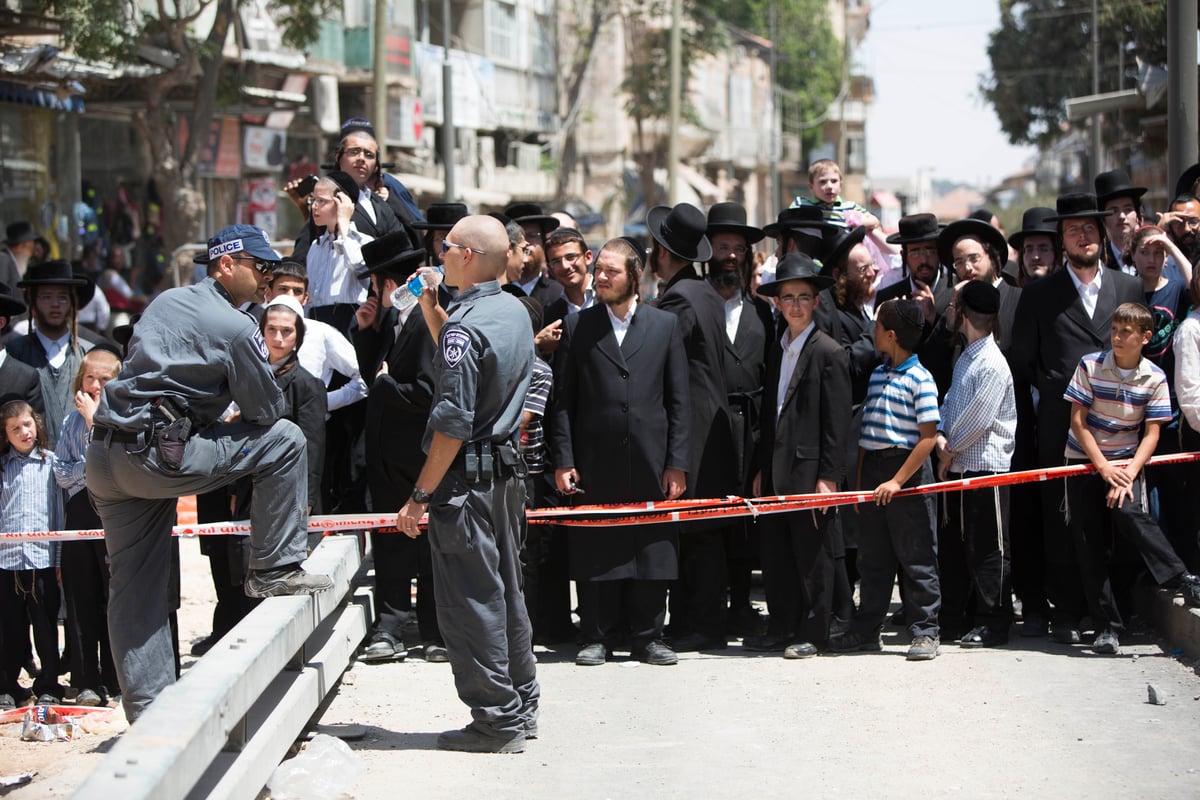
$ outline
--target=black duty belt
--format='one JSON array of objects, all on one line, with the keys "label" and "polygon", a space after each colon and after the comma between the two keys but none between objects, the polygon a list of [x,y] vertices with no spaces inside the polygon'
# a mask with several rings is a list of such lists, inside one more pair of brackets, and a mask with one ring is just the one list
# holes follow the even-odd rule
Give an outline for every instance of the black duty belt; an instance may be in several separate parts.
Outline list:
[{"label": "black duty belt", "polygon": [[93,428],[93,440],[107,443],[114,442],[127,444],[134,443],[146,444],[153,438],[153,433],[144,431],[135,432],[118,429],[96,424]]}]

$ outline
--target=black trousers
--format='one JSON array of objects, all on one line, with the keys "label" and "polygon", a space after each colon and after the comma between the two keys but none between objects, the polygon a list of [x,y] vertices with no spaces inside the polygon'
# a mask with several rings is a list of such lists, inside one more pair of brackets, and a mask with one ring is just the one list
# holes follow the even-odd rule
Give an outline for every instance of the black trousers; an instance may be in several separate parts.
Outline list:
[{"label": "black trousers", "polygon": [[[566,533],[559,525],[528,525],[522,555],[523,591],[535,641],[553,642],[575,637],[575,632],[571,614],[570,587]],[[553,473],[538,473],[526,477],[526,490],[532,507],[558,506],[560,500],[551,483]]]},{"label": "black trousers", "polygon": [[104,696],[118,690],[119,686],[109,640],[107,620],[107,604],[109,577],[106,548],[103,540],[93,541],[63,541],[61,548],[61,564],[62,586],[67,615],[65,630],[68,647],[72,687],[92,690]]},{"label": "black trousers", "polygon": [[[55,568],[36,569],[38,570],[0,570],[0,641],[7,643],[28,641],[32,627],[34,647],[40,662],[41,672],[33,684],[33,695],[49,693],[62,698],[58,678],[60,660],[58,634],[58,615],[61,601]],[[18,685],[17,678],[23,666],[24,655],[22,647],[5,646],[0,657],[0,667],[9,684],[0,688],[0,692],[12,695],[16,700],[21,701],[29,696],[29,692]]]},{"label": "black trousers", "polygon": [[724,638],[727,613],[726,598],[727,571],[724,529],[709,527],[698,529],[685,527],[680,538],[679,557],[679,577],[671,587],[672,636],[676,636],[690,631],[714,638]]},{"label": "black trousers", "polygon": [[413,619],[414,611],[411,588],[413,579],[417,579],[417,597],[415,605],[415,615],[422,642],[442,643],[438,622],[429,538],[425,536],[412,539],[402,533],[371,531],[371,537],[375,572],[375,587],[374,600],[377,620],[376,628],[387,632],[399,641],[403,641],[403,633],[406,625]]},{"label": "black trousers", "polygon": [[1110,570],[1115,536],[1119,536],[1133,544],[1156,583],[1161,585],[1184,573],[1186,568],[1155,521],[1143,507],[1145,488],[1144,473],[1134,480],[1133,500],[1127,499],[1117,508],[1108,508],[1106,502],[1109,485],[1098,475],[1092,474],[1066,479],[1069,526],[1073,537],[1088,604],[1097,630],[1107,628],[1119,634],[1125,627],[1114,595]]},{"label": "black trousers", "polygon": [[[1011,623],[1011,564],[1009,548],[1009,487],[995,487],[943,494],[945,523],[938,538],[939,573],[942,596],[942,605],[939,619],[942,628],[962,627],[964,633],[976,625],[986,625],[1003,633]],[[951,480],[996,474],[991,472],[949,473]]]},{"label": "black trousers", "polygon": [[625,579],[606,581],[577,580],[580,615],[580,640],[586,643],[605,643],[610,649],[621,641],[627,641],[631,649],[637,649],[655,640],[661,639],[665,618],[668,581],[658,580]]},{"label": "black trousers", "polygon": [[[243,547],[245,537],[229,535],[201,536],[200,551],[209,558],[211,575],[217,600],[212,614],[212,635],[219,639],[233,629],[259,602],[246,596],[244,590],[245,569]],[[230,506],[231,494],[228,488],[197,494],[197,517],[199,524],[227,521],[233,518]]]},{"label": "black trousers", "polygon": [[[859,516],[858,568],[860,576],[860,605],[851,627],[852,632],[869,635],[881,627],[890,605],[893,584],[899,569],[902,601],[911,636],[938,636],[941,596],[937,560],[934,502],[931,496],[895,498],[883,507],[870,502],[857,505]],[[893,478],[911,451],[906,449],[893,448],[881,451],[867,451],[864,455],[861,478],[864,489],[871,489]],[[932,471],[927,460],[902,488],[906,488],[932,482]]]},{"label": "black trousers", "polygon": [[823,514],[818,510],[804,510],[780,515],[770,515],[762,520],[760,537],[763,580],[769,614],[768,634],[780,636],[793,636],[796,640],[821,645],[827,641],[831,619],[834,582],[833,531],[833,513]]}]

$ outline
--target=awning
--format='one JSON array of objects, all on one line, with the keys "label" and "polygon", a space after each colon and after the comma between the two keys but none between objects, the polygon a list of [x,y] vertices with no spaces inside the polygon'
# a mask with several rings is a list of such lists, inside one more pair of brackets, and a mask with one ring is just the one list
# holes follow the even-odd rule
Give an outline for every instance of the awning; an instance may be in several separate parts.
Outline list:
[{"label": "awning", "polygon": [[876,191],[871,194],[869,205],[881,208],[893,208],[897,209],[901,208],[901,203],[895,194],[889,191]]},{"label": "awning", "polygon": [[28,87],[23,85],[0,80],[0,102],[5,102],[38,107],[54,110],[75,113],[83,113],[85,109],[83,98],[78,95],[69,95],[60,98],[56,92]]}]

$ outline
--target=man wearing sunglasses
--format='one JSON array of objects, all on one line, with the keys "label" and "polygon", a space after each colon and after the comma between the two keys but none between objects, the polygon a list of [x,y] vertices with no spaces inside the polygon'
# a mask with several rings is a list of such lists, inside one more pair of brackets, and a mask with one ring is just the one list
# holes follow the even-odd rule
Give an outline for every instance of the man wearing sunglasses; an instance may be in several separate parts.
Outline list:
[{"label": "man wearing sunglasses", "polygon": [[[262,296],[278,257],[262,229],[233,224],[208,241],[209,277],[197,284],[165,291],[148,307],[134,328],[121,374],[109,384],[94,418],[93,439],[87,453],[89,490],[103,523],[111,571],[109,607],[110,639],[127,717],[133,722],[175,678],[168,585],[171,568],[171,534],[177,497],[214,490],[249,475],[253,482],[249,572],[243,590],[251,597],[316,593],[333,585],[328,576],[306,573],[300,565],[307,555],[307,462],[305,437],[294,423],[281,418],[284,402],[267,360],[267,349],[254,319],[236,306]],[[231,401],[240,407],[240,420],[229,424],[221,421]]]}]

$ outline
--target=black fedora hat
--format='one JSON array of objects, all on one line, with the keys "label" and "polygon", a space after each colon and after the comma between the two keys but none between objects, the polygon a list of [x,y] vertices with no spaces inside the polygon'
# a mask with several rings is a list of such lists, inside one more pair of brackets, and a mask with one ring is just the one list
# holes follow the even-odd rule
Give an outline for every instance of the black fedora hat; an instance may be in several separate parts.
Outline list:
[{"label": "black fedora hat", "polygon": [[1000,261],[997,267],[1002,268],[1007,261],[1008,243],[1000,231],[987,222],[968,217],[951,223],[943,229],[938,238],[939,259],[942,264],[951,265],[953,261],[952,252],[954,244],[961,238],[971,237],[989,245],[995,250]]},{"label": "black fedora hat", "polygon": [[84,277],[75,275],[71,264],[63,260],[52,260],[28,266],[24,279],[17,283],[17,288],[31,288],[36,286],[53,285],[76,287],[86,287],[90,282]]},{"label": "black fedora hat", "polygon": [[424,222],[414,223],[413,227],[420,230],[450,230],[460,220],[470,213],[465,203],[435,203],[426,208]]},{"label": "black fedora hat", "polygon": [[646,219],[646,223],[651,236],[669,252],[678,257],[693,262],[710,260],[712,256],[712,247],[706,235],[706,220],[702,211],[690,204],[682,203],[673,207],[657,206],[649,210]]},{"label": "black fedora hat", "polygon": [[1181,195],[1194,194],[1193,189],[1197,181],[1200,180],[1200,161],[1186,168],[1176,182],[1174,196],[1177,197]]},{"label": "black fedora hat", "polygon": [[1055,210],[1047,207],[1032,207],[1025,210],[1022,217],[1021,229],[1009,237],[1008,242],[1014,249],[1019,250],[1023,247],[1024,239],[1031,235],[1045,235],[1057,240],[1058,236],[1057,226],[1047,221],[1056,214]]},{"label": "black fedora hat", "polygon": [[802,279],[812,282],[818,291],[833,285],[835,281],[831,276],[821,274],[818,264],[809,256],[803,253],[794,252],[788,254],[778,263],[774,280],[770,283],[759,287],[758,293],[770,296],[777,296],[781,290],[782,283],[791,280]]},{"label": "black fedora hat", "polygon": [[706,234],[711,235],[715,233],[731,233],[743,236],[746,240],[747,245],[752,245],[763,239],[765,234],[761,228],[748,225],[746,209],[741,204],[733,202],[721,202],[713,205],[708,211]]},{"label": "black fedora hat", "polygon": [[827,231],[822,243],[822,248],[814,258],[821,263],[820,274],[832,278],[832,269],[841,267],[842,262],[853,247],[863,242],[868,232],[866,226],[859,225],[849,229],[832,228]]},{"label": "black fedora hat", "polygon": [[1116,169],[1098,174],[1095,178],[1094,185],[1098,207],[1103,208],[1108,201],[1115,198],[1128,196],[1136,202],[1149,190],[1145,187],[1133,186],[1130,177],[1124,169]]},{"label": "black fedora hat", "polygon": [[406,226],[400,230],[385,235],[362,245],[361,250],[366,270],[359,273],[357,277],[362,278],[373,274],[398,276],[402,280],[423,265],[427,255],[425,248],[416,246],[418,235],[411,227]]},{"label": "black fedora hat", "polygon": [[37,234],[32,224],[27,221],[17,221],[6,225],[6,243],[11,246],[33,240],[37,238]]},{"label": "black fedora hat", "polygon": [[542,207],[538,204],[530,202],[519,202],[511,204],[504,209],[504,215],[521,225],[530,224],[535,224],[539,226],[542,232],[543,236],[553,230],[559,227],[560,223],[556,218],[545,213]]},{"label": "black fedora hat", "polygon": [[763,227],[764,235],[777,239],[787,232],[806,232],[811,236],[822,237],[826,230],[840,227],[826,220],[821,209],[816,206],[801,206],[784,209],[780,212],[776,221]]},{"label": "black fedora hat", "polygon": [[907,244],[935,240],[939,237],[941,229],[936,216],[931,213],[919,213],[901,217],[898,223],[898,231],[886,237],[886,242],[890,244]]},{"label": "black fedora hat", "polygon": [[1056,200],[1056,211],[1054,215],[1046,218],[1046,222],[1056,222],[1068,219],[1079,218],[1098,218],[1110,216],[1113,212],[1099,210],[1096,195],[1085,192],[1076,192],[1059,195]]},{"label": "black fedora hat", "polygon": [[0,282],[0,316],[11,317],[24,313],[27,309],[26,304],[17,298],[13,288],[4,283]]}]

